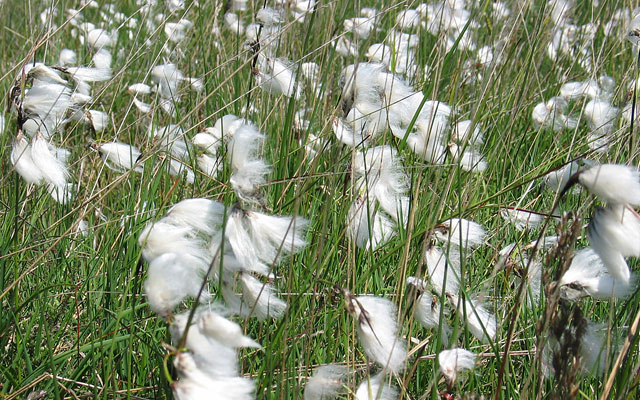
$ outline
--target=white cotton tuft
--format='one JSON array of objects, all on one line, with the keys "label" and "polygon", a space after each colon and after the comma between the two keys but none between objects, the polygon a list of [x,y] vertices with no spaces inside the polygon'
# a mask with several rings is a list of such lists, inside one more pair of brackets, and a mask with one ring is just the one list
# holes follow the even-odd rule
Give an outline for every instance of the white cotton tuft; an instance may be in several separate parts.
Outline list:
[{"label": "white cotton tuft", "polygon": [[98,50],[104,47],[110,47],[115,44],[116,38],[106,31],[98,28],[99,29],[93,29],[89,31],[86,36],[87,44],[95,50]]},{"label": "white cotton tuft", "polygon": [[394,222],[383,214],[375,210],[375,205],[373,201],[368,201],[362,197],[358,197],[351,205],[347,217],[347,236],[353,240],[357,247],[365,249],[375,249],[385,243],[395,235],[396,231]]},{"label": "white cotton tuft", "polygon": [[600,257],[611,274],[623,284],[628,286],[631,278],[631,274],[624,257],[640,257],[640,219],[634,211],[624,206],[614,204],[604,208],[598,208],[589,224],[588,231],[588,237],[592,248]]},{"label": "white cotton tuft", "polygon": [[102,82],[111,79],[112,75],[112,70],[109,68],[101,68],[79,67],[70,67],[65,70],[71,75],[71,76],[75,81],[90,82]]},{"label": "white cotton tuft", "polygon": [[29,184],[40,184],[44,178],[42,173],[38,167],[34,162],[31,155],[31,147],[27,140],[24,136],[19,134],[14,141],[10,158],[13,165],[17,173]]},{"label": "white cotton tuft", "polygon": [[[415,310],[414,317],[421,325],[427,329],[436,329],[440,328],[441,335],[440,336],[445,346],[448,342],[448,334],[450,330],[445,318],[441,317],[441,308],[437,297],[431,295],[426,291],[427,283],[416,277],[407,277],[407,284],[412,286],[416,289],[417,301],[414,310]],[[443,317],[447,314],[442,312]]]},{"label": "white cotton tuft", "polygon": [[459,254],[455,251],[458,249],[449,249],[448,254],[444,253],[440,247],[432,246],[425,251],[425,262],[429,279],[436,292],[440,294],[443,292],[453,294],[457,294],[459,290],[460,268]]},{"label": "white cotton tuft", "polygon": [[636,206],[640,206],[640,172],[635,168],[623,165],[609,164],[601,164],[579,172],[578,182],[602,200],[609,203],[626,204]]},{"label": "white cotton tuft", "polygon": [[[174,253],[166,253],[157,257],[149,264],[148,277],[144,284],[145,293],[149,302],[150,308],[156,313],[162,316],[166,316],[170,315],[171,311],[187,297],[196,297],[202,284],[203,274],[199,274],[189,265],[191,258]],[[202,294],[200,300],[205,302],[209,297],[209,293],[205,290]]]},{"label": "white cotton tuft", "polygon": [[[237,362],[237,354],[235,349],[226,346],[204,334],[197,323],[197,319],[194,318],[188,332],[185,344],[184,346],[192,352],[194,361],[198,368],[205,375],[211,377],[235,377],[239,374]],[[185,331],[187,324],[189,311],[175,315],[170,330],[173,344],[177,344]]]},{"label": "white cotton tuft", "polygon": [[406,362],[407,354],[405,346],[398,334],[397,320],[395,306],[391,301],[381,297],[364,296],[356,297],[349,294],[345,300],[347,304],[347,310],[353,315],[357,322],[356,328],[359,340],[368,357],[387,370],[397,373],[403,370]]},{"label": "white cotton tuft", "polygon": [[138,239],[138,243],[143,249],[143,257],[146,261],[150,262],[160,255],[167,253],[171,253],[188,254],[200,261],[200,265],[194,265],[194,267],[206,269],[211,261],[211,257],[205,247],[203,240],[195,236],[192,228],[177,225],[162,221],[149,223],[141,232]]},{"label": "white cotton tuft", "polygon": [[245,347],[258,348],[262,348],[262,346],[252,339],[246,336],[242,332],[242,328],[236,323],[213,311],[205,311],[199,317],[198,322],[198,326],[201,332],[227,347],[234,348],[241,348]]},{"label": "white cotton tuft", "polygon": [[484,239],[486,232],[482,226],[474,221],[459,218],[455,218],[446,221],[439,225],[435,229],[435,237],[442,242],[452,244],[464,248],[474,248],[484,244]]},{"label": "white cotton tuft", "polygon": [[561,295],[570,300],[576,300],[583,297],[588,296],[598,299],[607,299],[613,297],[624,299],[634,292],[636,284],[636,280],[634,276],[628,284],[617,280],[611,275],[598,255],[592,248],[585,248],[575,253],[569,269],[564,274],[558,283],[561,287]]},{"label": "white cotton tuft", "polygon": [[193,198],[180,201],[170,208],[166,216],[162,221],[166,222],[179,226],[189,227],[212,236],[222,225],[225,208],[223,204],[213,200],[202,198]]},{"label": "white cotton tuft", "polygon": [[104,71],[111,71],[112,57],[111,53],[107,50],[103,48],[99,50],[93,55],[92,60],[95,67]]},{"label": "white cotton tuft", "polygon": [[206,154],[203,154],[197,157],[198,168],[201,170],[200,171],[209,177],[214,178],[218,171],[222,170],[222,161],[220,158],[212,157]]},{"label": "white cotton tuft", "polygon": [[490,341],[495,339],[497,330],[497,323],[495,315],[494,315],[476,300],[466,300],[463,298],[459,298],[456,296],[448,296],[449,299],[452,305],[456,307],[460,318],[465,318],[466,326],[473,335],[484,343],[489,343]]},{"label": "white cotton tuft", "polygon": [[511,224],[513,224],[518,231],[522,231],[528,228],[537,228],[542,222],[543,216],[539,214],[523,210],[515,209],[503,208],[500,212],[501,217]]},{"label": "white cotton tuft", "polygon": [[118,142],[112,142],[99,145],[98,150],[106,166],[111,169],[118,172],[125,172],[132,169],[136,172],[143,172],[143,164],[136,165],[136,162],[141,155],[140,151],[134,146]]},{"label": "white cotton tuft", "polygon": [[34,138],[31,144],[31,158],[40,171],[45,181],[50,184],[57,187],[64,187],[66,186],[69,175],[65,162],[59,159],[52,150],[55,152],[56,148],[49,144],[41,135],[37,134]]},{"label": "white cotton tuft", "polygon": [[194,145],[199,147],[211,155],[216,156],[218,147],[221,145],[221,136],[217,137],[207,132],[199,132],[190,140]]},{"label": "white cotton tuft", "polygon": [[468,350],[461,348],[456,348],[442,351],[438,354],[438,363],[441,371],[449,383],[453,383],[457,378],[459,372],[472,369],[475,365],[476,359],[476,355]]},{"label": "white cotton tuft", "polygon": [[367,379],[365,379],[357,388],[355,395],[356,400],[394,400],[398,398],[398,391],[388,383],[384,382],[382,373]]},{"label": "white cotton tuft", "polygon": [[243,315],[255,316],[259,320],[263,320],[269,318],[279,319],[284,316],[287,306],[286,302],[276,296],[275,290],[271,284],[262,282],[249,274],[241,273],[239,280],[242,286],[243,302],[243,307],[242,311]]},{"label": "white cotton tuft", "polygon": [[264,143],[265,137],[252,125],[246,124],[237,129],[227,146],[229,152],[231,156],[231,163],[233,171],[230,181],[235,191],[244,199],[251,199],[255,197],[259,187],[265,183],[265,175],[270,172],[269,166],[260,157],[260,152]]},{"label": "white cotton tuft", "polygon": [[76,64],[77,60],[77,56],[75,51],[68,49],[65,48],[60,51],[59,56],[59,64],[63,67],[72,65]]},{"label": "white cotton tuft", "polygon": [[336,397],[345,391],[346,377],[348,371],[346,366],[334,364],[329,364],[315,368],[312,377],[310,377],[305,386],[303,400],[327,400]]}]

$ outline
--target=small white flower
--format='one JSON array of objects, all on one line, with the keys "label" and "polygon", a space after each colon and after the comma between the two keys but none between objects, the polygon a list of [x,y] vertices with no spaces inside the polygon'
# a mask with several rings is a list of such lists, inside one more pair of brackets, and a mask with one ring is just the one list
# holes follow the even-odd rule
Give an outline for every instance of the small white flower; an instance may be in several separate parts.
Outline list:
[{"label": "small white flower", "polygon": [[31,158],[40,171],[45,181],[50,184],[57,187],[62,188],[66,187],[67,182],[69,175],[65,161],[59,159],[56,155],[56,148],[51,145],[38,133],[34,138],[31,144]]},{"label": "small white flower", "polygon": [[605,208],[598,208],[589,224],[588,237],[592,248],[600,257],[611,274],[623,284],[628,286],[632,275],[623,257],[640,257],[640,219],[634,211],[624,206],[612,204]]},{"label": "small white flower", "polygon": [[346,366],[334,364],[329,364],[315,368],[312,376],[307,382],[305,386],[303,400],[325,400],[336,397],[345,391],[345,379],[347,374],[347,370]]},{"label": "small white flower", "polygon": [[[153,311],[162,316],[168,316],[175,307],[179,304],[187,297],[191,297],[195,298],[198,294],[203,280],[203,275],[192,267],[193,258],[187,255],[183,255],[175,253],[165,253],[155,258],[149,263],[148,276],[144,284],[145,293],[149,302],[149,306]],[[209,292],[203,291],[200,300],[205,302],[209,297]]]},{"label": "small white flower", "polygon": [[466,326],[473,335],[484,343],[489,343],[490,341],[495,339],[497,330],[497,323],[495,315],[494,315],[476,300],[466,300],[453,295],[448,295],[448,298],[452,305],[457,308],[460,319],[465,318]]},{"label": "small white flower", "polygon": [[14,140],[10,158],[13,165],[17,173],[29,184],[40,184],[44,178],[42,173],[31,157],[31,146],[25,137],[20,133]]},{"label": "small white flower", "polygon": [[561,287],[562,296],[571,300],[575,300],[585,296],[590,296],[597,299],[607,299],[612,297],[623,298],[628,297],[635,289],[635,279],[631,279],[629,284],[616,280],[608,271],[600,258],[592,248],[586,248],[576,252],[569,268],[562,277],[558,283]]},{"label": "small white flower", "polygon": [[262,282],[256,278],[246,273],[241,273],[239,279],[242,289],[243,294],[241,311],[242,315],[254,316],[259,320],[263,320],[267,318],[279,319],[283,317],[288,304],[276,296],[275,288],[271,284]]},{"label": "small white flower", "polygon": [[535,228],[539,226],[543,219],[543,215],[523,210],[515,209],[503,208],[500,212],[501,217],[515,226],[518,231],[522,231],[527,228]]},{"label": "small white flower", "polygon": [[351,205],[347,217],[347,236],[353,240],[357,247],[365,249],[375,249],[386,242],[396,234],[395,224],[392,220],[376,210],[374,202],[361,197],[357,197]]},{"label": "small white flower", "polygon": [[474,248],[484,244],[484,239],[486,232],[484,228],[476,222],[460,218],[455,218],[443,222],[443,223],[435,227],[434,234],[437,239],[442,242],[452,244],[464,248]]},{"label": "small white flower", "polygon": [[390,301],[381,297],[364,296],[356,297],[346,292],[345,299],[347,311],[357,320],[356,328],[359,340],[364,349],[367,356],[386,369],[395,373],[399,372],[404,368],[407,356],[405,345],[398,335],[397,319],[394,304]]},{"label": "small white flower", "polygon": [[448,382],[453,383],[457,378],[459,372],[472,369],[475,365],[476,359],[476,355],[468,350],[461,348],[456,348],[442,351],[438,354],[438,361],[440,369]]},{"label": "small white flower", "polygon": [[457,294],[459,290],[460,268],[459,254],[456,248],[450,249],[446,255],[441,248],[435,246],[431,246],[426,250],[425,257],[425,262],[429,279],[436,292],[441,295],[444,289],[445,293]]},{"label": "small white flower", "polygon": [[136,162],[142,153],[134,146],[118,142],[112,142],[99,145],[98,150],[104,162],[107,167],[118,172],[123,172],[132,169],[136,172],[143,172],[143,165],[136,165]]},{"label": "small white flower", "polygon": [[407,277],[407,284],[415,288],[418,297],[414,316],[417,321],[424,327],[427,329],[438,329],[440,326],[441,338],[445,345],[448,343],[448,335],[450,330],[445,318],[441,318],[441,314],[444,317],[447,313],[442,312],[437,297],[431,295],[425,291],[427,286],[426,282],[416,277]]},{"label": "small white flower", "polygon": [[640,172],[635,168],[623,165],[609,164],[601,164],[579,172],[577,179],[579,183],[602,200],[608,203],[625,204],[636,206],[640,206]]},{"label": "small white flower", "polygon": [[384,381],[384,377],[381,373],[377,375],[366,379],[357,388],[355,395],[356,400],[394,400],[398,398],[398,391],[388,383]]},{"label": "small white flower", "polygon": [[198,319],[198,326],[201,332],[228,347],[235,348],[247,347],[262,348],[262,346],[252,339],[246,336],[242,332],[242,328],[236,323],[213,311],[206,311],[201,313]]}]

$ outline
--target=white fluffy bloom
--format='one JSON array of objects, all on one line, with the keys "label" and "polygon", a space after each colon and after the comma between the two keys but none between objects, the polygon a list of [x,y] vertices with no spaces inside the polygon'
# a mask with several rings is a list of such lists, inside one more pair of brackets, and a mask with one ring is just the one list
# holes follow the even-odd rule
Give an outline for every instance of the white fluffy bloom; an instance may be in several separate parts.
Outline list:
[{"label": "white fluffy bloom", "polygon": [[118,172],[123,172],[132,169],[136,172],[143,172],[143,165],[136,165],[137,160],[141,154],[139,150],[134,146],[118,142],[112,142],[99,145],[98,150],[104,162],[107,167]]},{"label": "white fluffy bloom", "polygon": [[351,238],[355,243],[357,247],[365,249],[375,249],[386,242],[395,235],[396,231],[394,222],[392,220],[376,210],[372,201],[368,201],[363,197],[357,197],[351,205],[347,217],[347,236]]},{"label": "white fluffy bloom", "polygon": [[541,214],[515,209],[503,208],[500,212],[501,217],[515,226],[518,231],[522,231],[526,228],[534,228],[538,227],[541,223],[543,218]]},{"label": "white fluffy bloom", "polygon": [[169,253],[188,254],[201,261],[201,267],[206,268],[211,260],[211,258],[205,247],[204,242],[201,238],[196,237],[192,228],[183,226],[178,226],[161,220],[161,221],[149,223],[141,232],[138,239],[138,243],[143,249],[142,255],[146,261],[150,262],[162,254]]},{"label": "white fluffy bloom", "polygon": [[597,299],[605,299],[613,297],[624,298],[630,295],[635,289],[635,279],[631,279],[629,284],[618,281],[609,273],[599,256],[590,248],[586,248],[576,252],[569,268],[562,277],[558,283],[561,287],[561,292],[563,297],[573,300],[586,296],[590,296]]},{"label": "white fluffy bloom", "polygon": [[364,349],[367,356],[386,369],[395,373],[399,372],[404,368],[407,356],[405,346],[398,334],[397,319],[394,305],[391,301],[381,297],[361,296],[356,298],[348,293],[345,299],[347,308],[357,321],[356,326],[359,340]]},{"label": "white fluffy bloom", "polygon": [[222,220],[224,215],[225,206],[217,201],[203,198],[193,198],[180,201],[170,208],[166,216],[162,221],[170,223],[179,226],[183,226],[192,228],[210,235],[214,234],[222,224]]},{"label": "white fluffy bloom", "polygon": [[620,111],[617,107],[614,107],[607,101],[599,99],[595,99],[588,102],[585,106],[584,111],[584,115],[590,127],[593,131],[592,134],[602,135],[605,134],[609,134],[615,129],[615,123]]},{"label": "white fluffy bloom", "polygon": [[426,282],[416,277],[407,277],[407,284],[413,286],[417,293],[418,298],[415,307],[415,311],[414,318],[424,327],[428,329],[438,329],[440,326],[441,338],[444,343],[448,343],[448,334],[450,330],[445,318],[441,318],[441,315],[445,317],[446,313],[442,313],[437,297],[429,295],[426,291]]},{"label": "white fluffy bloom", "polygon": [[244,377],[234,376],[222,376],[214,374],[204,366],[198,364],[196,360],[197,356],[186,352],[182,352],[177,354],[174,361],[174,365],[181,379],[174,382],[172,386],[173,393],[178,400],[198,400],[210,398],[213,393],[224,393],[225,399],[230,400],[250,400],[255,398],[254,392],[255,386],[253,381]]},{"label": "white fluffy bloom", "polygon": [[242,289],[243,299],[242,297],[241,315],[247,315],[254,316],[259,320],[263,320],[267,318],[279,319],[283,316],[287,308],[287,304],[277,296],[275,290],[271,284],[262,282],[256,278],[246,273],[242,273],[239,279]]},{"label": "white fluffy bloom", "polygon": [[457,294],[459,290],[460,269],[459,254],[455,248],[448,251],[446,255],[441,248],[435,246],[431,246],[426,250],[425,257],[425,262],[430,282],[438,294],[442,293],[444,288],[445,293]]},{"label": "white fluffy bloom", "polygon": [[43,174],[33,160],[31,156],[31,147],[28,141],[23,135],[19,134],[14,141],[10,158],[13,165],[17,173],[29,184],[38,184],[42,182],[43,178]]},{"label": "white fluffy bloom", "polygon": [[77,60],[77,56],[75,51],[68,49],[65,48],[60,51],[59,56],[59,64],[64,67],[76,64]]},{"label": "white fluffy bloom", "polygon": [[231,163],[233,171],[230,181],[234,189],[239,196],[244,199],[250,200],[256,196],[258,188],[265,183],[265,176],[270,170],[269,166],[263,160],[259,158],[265,137],[252,125],[242,125],[235,133],[227,146],[228,150],[231,155]]},{"label": "white fluffy bloom", "polygon": [[446,221],[436,227],[434,233],[436,238],[442,242],[452,244],[464,248],[474,248],[484,244],[484,239],[486,232],[484,228],[479,224],[473,221],[459,218],[455,218]]},{"label": "white fluffy bloom", "polygon": [[476,300],[466,300],[453,295],[447,296],[454,307],[455,306],[461,319],[465,317],[466,326],[473,335],[484,343],[489,343],[490,340],[494,340],[497,332],[497,323],[495,315],[494,315]]},{"label": "white fluffy bloom", "polygon": [[371,32],[375,30],[375,20],[370,18],[364,17],[354,17],[343,21],[343,26],[345,31],[349,32],[353,32],[353,34],[362,39],[367,39]]},{"label": "white fluffy bloom", "polygon": [[621,284],[628,285],[632,275],[623,257],[640,257],[640,219],[634,211],[624,206],[613,204],[605,208],[598,208],[589,224],[588,237],[592,248],[600,257],[609,271]]},{"label": "white fluffy bloom", "polygon": [[281,94],[287,97],[299,97],[301,93],[300,83],[296,83],[295,72],[290,64],[289,60],[269,58],[263,55],[263,53],[259,53],[258,65],[257,66],[258,71],[257,78],[257,82],[260,87],[269,93],[277,95]]},{"label": "white fluffy bloom", "polygon": [[48,143],[39,133],[34,138],[31,144],[31,158],[40,171],[45,181],[51,185],[61,188],[67,187],[66,186],[69,175],[65,160],[60,159],[57,155],[56,148]]},{"label": "white fluffy bloom", "polygon": [[388,383],[384,381],[384,378],[382,374],[377,375],[366,379],[358,386],[355,395],[356,400],[394,400],[398,398],[398,391]]},{"label": "white fluffy bloom", "polygon": [[337,397],[340,394],[345,391],[345,380],[347,372],[346,366],[334,364],[329,364],[315,368],[312,376],[306,383],[303,396],[304,400],[326,400]]},{"label": "white fluffy bloom", "polygon": [[[144,284],[145,293],[149,302],[150,307],[153,311],[162,316],[166,316],[170,314],[172,309],[179,304],[187,297],[196,297],[202,284],[203,274],[199,274],[192,266],[193,258],[189,256],[175,253],[166,253],[157,257],[149,264],[148,277]],[[209,293],[204,290],[200,299],[202,301],[209,298]]]},{"label": "white fluffy bloom", "polygon": [[[193,359],[199,370],[204,374],[210,377],[234,377],[239,375],[236,350],[226,346],[214,339],[204,333],[197,324],[197,319],[192,320],[186,339],[185,347],[191,351],[193,355]],[[185,312],[174,316],[173,323],[170,328],[173,343],[177,344],[185,331],[187,324],[189,312]]]},{"label": "white fluffy bloom", "polygon": [[609,164],[602,164],[587,169],[580,172],[578,176],[579,183],[602,200],[609,203],[626,204],[636,206],[640,206],[640,172],[635,168],[623,165]]},{"label": "white fluffy bloom", "polygon": [[259,348],[263,347],[252,339],[246,336],[242,332],[242,328],[236,323],[213,311],[206,311],[201,313],[198,319],[198,326],[201,332],[226,346],[232,348],[250,347]]},{"label": "white fluffy bloom", "polygon": [[532,119],[537,126],[551,127],[554,131],[560,131],[564,129],[574,129],[577,125],[577,120],[564,114],[566,112],[567,104],[566,100],[561,97],[554,97],[546,103],[543,102],[536,105],[532,112]]},{"label": "white fluffy bloom", "polygon": [[86,36],[87,44],[95,50],[98,50],[104,47],[110,47],[114,45],[117,38],[113,35],[106,31],[102,29],[97,28],[89,31]]},{"label": "white fluffy bloom", "polygon": [[377,146],[355,155],[352,165],[354,175],[369,194],[373,194],[384,211],[397,221],[401,221],[406,224],[409,216],[408,178],[402,169],[400,159],[395,150],[389,146]]},{"label": "white fluffy bloom", "polygon": [[301,251],[306,244],[304,237],[308,223],[306,219],[287,216],[272,216],[253,211],[249,211],[236,208],[231,211],[226,227],[225,234],[231,245],[234,254],[247,271],[252,271],[264,275],[269,275],[269,266],[278,262],[285,256]]},{"label": "white fluffy bloom", "polygon": [[476,355],[468,350],[461,348],[456,348],[442,351],[438,354],[438,361],[440,370],[448,381],[452,383],[456,380],[459,372],[472,369],[475,365],[476,359]]}]

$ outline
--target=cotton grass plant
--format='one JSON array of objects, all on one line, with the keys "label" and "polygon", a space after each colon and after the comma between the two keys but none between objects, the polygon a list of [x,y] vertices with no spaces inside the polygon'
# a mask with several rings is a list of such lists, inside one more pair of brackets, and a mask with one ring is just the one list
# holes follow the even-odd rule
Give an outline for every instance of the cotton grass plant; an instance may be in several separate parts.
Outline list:
[{"label": "cotton grass plant", "polygon": [[537,3],[487,2],[367,3],[295,1],[274,3],[137,0],[102,3],[92,1],[0,3],[3,51],[1,86],[8,100],[0,135],[2,239],[1,393],[7,398],[120,397],[145,398],[383,398],[530,398],[564,392],[582,398],[636,396],[637,342],[636,250],[631,240],[637,233],[637,154],[632,72],[638,50],[625,40],[637,13],[626,5],[603,3],[598,8],[561,0]]}]

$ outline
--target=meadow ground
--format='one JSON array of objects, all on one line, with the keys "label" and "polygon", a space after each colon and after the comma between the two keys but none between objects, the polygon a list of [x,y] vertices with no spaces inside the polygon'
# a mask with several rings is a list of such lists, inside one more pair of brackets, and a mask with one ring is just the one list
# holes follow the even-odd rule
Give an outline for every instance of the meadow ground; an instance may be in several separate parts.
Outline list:
[{"label": "meadow ground", "polygon": [[[640,305],[636,293],[611,299],[586,296],[570,301],[551,289],[571,251],[589,246],[586,226],[600,201],[583,189],[570,191],[551,216],[557,192],[545,177],[574,160],[637,165],[638,138],[624,109],[632,100],[637,48],[625,39],[631,26],[633,5],[627,2],[453,1],[442,3],[345,1],[261,2],[177,1],[0,1],[0,92],[7,98],[0,144],[0,305],[0,398],[171,398],[175,351],[168,322],[150,309],[145,288],[149,265],[138,242],[141,231],[183,199],[202,197],[221,202],[229,215],[235,205],[273,215],[293,215],[308,218],[307,245],[297,253],[269,265],[273,285],[288,306],[281,318],[234,318],[246,334],[264,347],[238,349],[239,371],[255,381],[255,398],[299,399],[315,367],[334,363],[348,367],[338,398],[354,398],[359,383],[382,370],[360,341],[362,319],[353,318],[345,308],[344,293],[385,297],[397,306],[398,342],[407,346],[408,357],[402,368],[386,377],[401,399],[470,398],[598,398],[604,394],[636,398],[640,374],[637,335],[623,346]],[[20,122],[15,106],[32,88],[23,67],[36,61],[59,66],[61,49],[73,49],[77,58],[68,65],[96,66],[99,46],[89,32],[101,27],[112,42],[101,47],[110,57],[111,78],[91,83],[90,98],[69,108],[48,143],[68,150],[70,200],[59,203],[44,184],[28,184],[17,172],[11,155]],[[450,325],[448,345],[440,329],[425,329],[415,319],[407,277],[416,276],[430,282],[428,253],[434,244],[451,249],[452,238],[437,238],[443,222],[458,217],[476,221],[487,231],[478,245],[460,249],[458,298],[478,298],[497,323],[495,334],[483,323],[478,334],[448,302],[445,290],[432,290],[434,302],[442,305],[441,325]],[[421,114],[413,111],[399,126],[392,126],[388,92],[374,81],[358,83],[387,94],[373,98],[371,111],[358,111],[365,125],[346,120],[349,109],[369,105],[342,92],[350,83],[344,67],[373,58],[415,92],[421,92],[418,111],[437,102],[448,109],[437,137],[442,155],[427,157],[411,139],[419,138]],[[197,162],[203,151],[189,142],[227,113],[248,119],[266,137],[257,154],[271,165],[264,183],[247,195],[229,180],[236,173],[224,133],[218,150],[219,170],[204,172]],[[357,155],[384,144],[394,149],[407,186],[399,191],[407,206],[400,218],[367,201],[365,216],[390,226],[353,225],[353,203],[367,195],[360,185],[371,171],[366,166],[358,181]],[[465,348],[477,355],[473,368],[449,383],[438,366],[437,356],[444,348]],[[119,171],[106,167],[97,148],[114,140],[136,146],[142,154]],[[178,161],[179,171],[169,171],[177,156],[159,140],[158,127],[179,124],[186,149]],[[185,76],[166,97],[152,67],[173,63]],[[525,260],[526,246],[542,236],[563,235],[559,248],[545,248]],[[466,137],[452,128],[465,120],[482,133],[482,140]],[[225,302],[218,284],[211,279],[209,304]],[[152,93],[132,95],[134,82],[154,86]],[[534,212],[518,214],[531,222],[523,228],[511,212],[514,208]],[[375,132],[368,131],[381,110],[389,112]],[[175,306],[174,313],[191,309],[193,295]],[[316,75],[306,76],[302,63],[316,63]],[[508,259],[498,253],[514,242],[516,249]],[[375,43],[387,44],[386,53],[372,54]],[[98,113],[69,117],[77,109],[102,111]],[[290,80],[275,83],[276,68]],[[212,398],[228,398],[225,392],[211,389]],[[395,100],[403,111],[412,109],[402,98]],[[354,28],[344,21],[365,15]],[[264,7],[275,9],[277,14],[257,12]],[[573,211],[561,224],[562,211]],[[355,132],[335,127],[347,123]],[[621,347],[627,357],[616,362]]]}]

